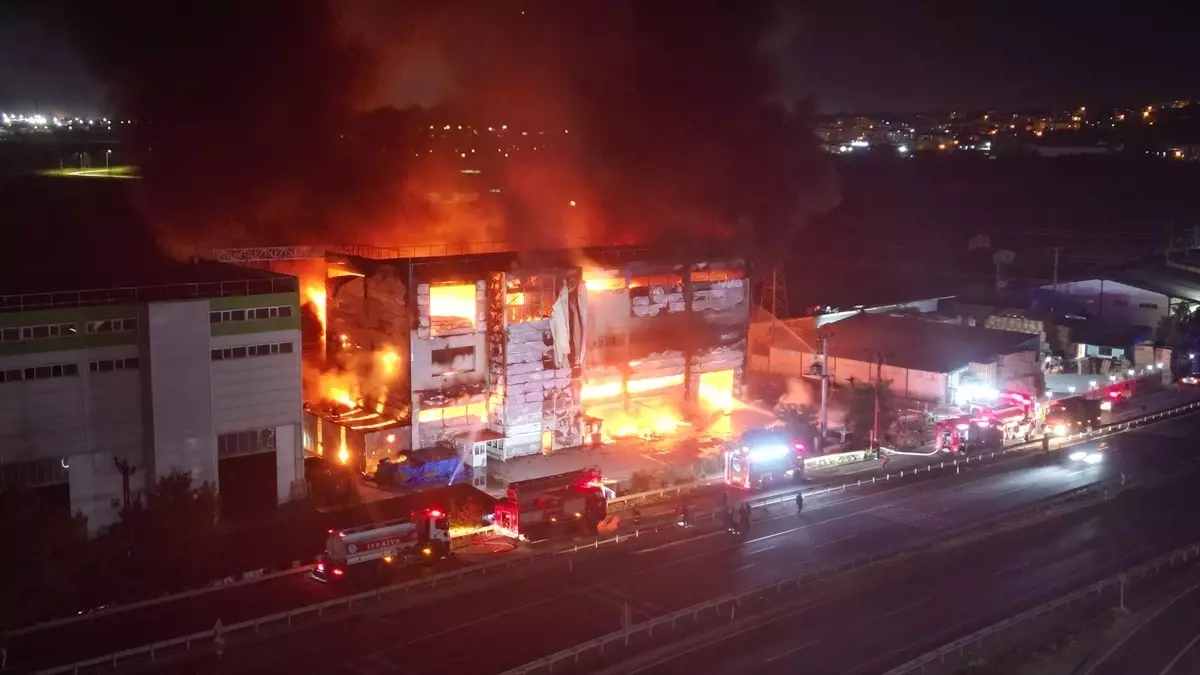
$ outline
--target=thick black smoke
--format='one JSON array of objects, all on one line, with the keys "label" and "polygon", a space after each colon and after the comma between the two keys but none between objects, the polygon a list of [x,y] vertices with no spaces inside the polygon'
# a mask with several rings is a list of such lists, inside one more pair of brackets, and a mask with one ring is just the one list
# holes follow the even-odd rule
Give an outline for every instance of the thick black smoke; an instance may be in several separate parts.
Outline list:
[{"label": "thick black smoke", "polygon": [[[108,83],[121,115],[143,120],[131,137],[143,170],[147,214],[170,237],[215,244],[362,241],[385,244],[508,239],[541,246],[581,238],[597,243],[732,236],[757,252],[785,253],[810,214],[831,207],[836,193],[803,113],[771,102],[777,86],[770,51],[762,46],[779,21],[774,5],[710,0],[633,0],[418,2],[292,0],[279,2],[124,0],[83,12],[77,34],[96,73]],[[489,166],[502,196],[448,213],[423,197],[457,180],[457,164],[428,154],[428,128],[446,122],[552,132],[564,140],[551,151]],[[389,109],[411,103],[427,106],[423,111]]]}]

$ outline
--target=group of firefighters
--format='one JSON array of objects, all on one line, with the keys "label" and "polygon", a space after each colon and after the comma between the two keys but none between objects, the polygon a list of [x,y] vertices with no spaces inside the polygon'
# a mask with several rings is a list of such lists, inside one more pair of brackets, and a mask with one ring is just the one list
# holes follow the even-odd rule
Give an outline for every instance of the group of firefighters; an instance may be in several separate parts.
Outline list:
[{"label": "group of firefighters", "polygon": [[[729,505],[728,493],[721,493],[721,511],[725,528],[732,533],[741,534],[749,533],[751,521],[751,507],[748,502],[744,502],[736,508]],[[682,527],[690,527],[693,523],[691,517],[691,511],[686,500],[682,500],[676,509],[677,524]],[[797,507],[797,516],[803,512],[804,498],[802,493],[797,493],[794,500]],[[639,523],[641,514],[639,509],[635,507],[632,514],[635,525]]]}]

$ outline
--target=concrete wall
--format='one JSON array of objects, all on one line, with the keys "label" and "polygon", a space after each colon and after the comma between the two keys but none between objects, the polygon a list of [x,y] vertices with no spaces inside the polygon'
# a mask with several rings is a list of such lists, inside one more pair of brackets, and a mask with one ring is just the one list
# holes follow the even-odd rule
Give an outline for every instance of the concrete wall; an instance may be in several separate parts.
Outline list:
[{"label": "concrete wall", "polygon": [[213,425],[213,404],[211,374],[209,300],[159,303],[143,306],[140,319],[143,334],[141,371],[144,396],[146,451],[144,465],[148,486],[175,470],[191,472],[194,482],[218,484],[216,434]]},{"label": "concrete wall", "polygon": [[[1116,282],[1096,279],[1060,283],[1057,287],[1058,295],[1075,303],[1079,310],[1107,322],[1141,326],[1156,327],[1161,319],[1169,314],[1169,300],[1166,295],[1144,290]],[[1041,291],[1054,293],[1055,286],[1040,286]]]},{"label": "concrete wall", "polygon": [[211,381],[212,423],[215,434],[271,429],[275,429],[276,452],[276,500],[281,503],[291,498],[295,481],[303,479],[302,458],[302,435],[299,430],[302,422],[301,373],[301,338],[298,330],[283,330],[228,336],[212,336],[209,349],[254,345],[288,343],[294,346],[291,354],[284,353],[240,359],[211,361]]},{"label": "concrete wall", "polygon": [[[882,369],[881,376],[884,381],[890,381],[893,392],[905,398],[934,402],[942,402],[947,398],[949,382],[947,374],[929,372],[886,365]],[[784,376],[799,377],[807,376],[814,359],[814,354],[773,347],[767,367],[770,373]],[[868,361],[829,357],[829,373],[834,383],[846,385],[852,381],[864,384],[875,382],[876,365]]]}]

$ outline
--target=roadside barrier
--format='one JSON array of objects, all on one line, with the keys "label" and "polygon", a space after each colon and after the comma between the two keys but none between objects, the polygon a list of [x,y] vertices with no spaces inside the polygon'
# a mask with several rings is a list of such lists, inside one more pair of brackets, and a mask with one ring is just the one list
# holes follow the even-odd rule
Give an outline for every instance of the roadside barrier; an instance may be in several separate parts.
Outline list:
[{"label": "roadside barrier", "polygon": [[776,602],[786,592],[792,592],[821,581],[870,568],[894,564],[918,555],[951,545],[955,546],[1030,525],[1030,519],[1064,515],[1064,510],[1091,507],[1097,498],[1106,499],[1120,489],[1118,481],[1107,481],[1076,489],[1058,496],[960,526],[947,534],[887,552],[872,554],[716,598],[642,622],[631,627],[605,635],[507,671],[502,675],[524,675],[554,672],[555,668],[582,666],[593,668],[609,657],[621,658],[632,649],[663,645],[665,634],[682,629],[692,632],[706,621],[715,619],[725,622],[733,620],[740,614],[753,613],[763,602]]},{"label": "roadside barrier", "polygon": [[982,655],[985,650],[992,653],[1017,647],[1023,639],[1034,633],[1099,614],[1109,609],[1125,609],[1127,594],[1137,583],[1167,571],[1174,570],[1200,559],[1200,542],[1194,542],[1168,553],[1003,620],[948,643],[889,671],[884,675],[900,675],[955,672],[967,662]]},{"label": "roadside barrier", "polygon": [[[674,531],[678,528],[672,523],[596,540],[589,544],[569,546],[547,554],[509,557],[496,562],[467,566],[460,569],[269,615],[223,627],[222,634],[226,638],[234,634],[257,633],[262,629],[281,625],[292,626],[296,621],[340,613],[348,613],[368,602],[377,602],[462,583],[467,580],[517,569],[527,569],[541,561],[553,560],[562,554],[575,553],[636,539],[642,535],[666,529]],[[211,645],[215,631],[207,630],[188,635],[136,647],[39,672],[47,674],[87,672],[89,668],[114,667],[119,663],[153,660],[189,652],[198,644]],[[1028,448],[1040,446],[1040,440],[1020,443],[988,454],[980,453],[874,477],[806,491],[802,490],[748,501],[752,508],[767,508],[773,505],[793,503],[797,492],[812,497],[920,473],[948,469],[1005,456]],[[1062,438],[1056,450],[1069,445],[1119,433],[1200,409],[1199,401],[1098,428],[1093,431]],[[797,580],[819,575],[841,574],[879,561],[867,563],[853,561],[833,568],[836,572],[824,570],[802,574]],[[1055,499],[1078,499],[1078,494],[1102,486],[1111,487],[1106,481],[1058,495]],[[725,596],[703,604],[703,609],[724,608],[732,596]],[[8,633],[14,636],[50,627],[44,623]],[[101,611],[93,614],[59,620],[58,625],[101,616]],[[145,602],[142,606],[177,600],[182,596],[170,596]],[[794,579],[770,585],[771,589],[798,585]],[[310,571],[311,565],[276,575],[280,576]],[[662,494],[683,488],[669,488],[645,494]],[[740,598],[750,597],[756,590],[736,595]],[[970,527],[978,531],[986,530],[977,522]],[[114,613],[129,607],[117,607],[107,612]],[[717,511],[707,514],[710,519],[717,518]],[[210,589],[200,589],[190,594],[199,594]]]}]

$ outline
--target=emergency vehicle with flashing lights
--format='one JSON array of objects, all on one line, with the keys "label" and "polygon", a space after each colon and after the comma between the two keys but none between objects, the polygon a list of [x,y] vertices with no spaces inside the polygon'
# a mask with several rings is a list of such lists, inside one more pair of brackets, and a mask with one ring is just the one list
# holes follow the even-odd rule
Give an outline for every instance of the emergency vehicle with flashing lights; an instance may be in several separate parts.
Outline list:
[{"label": "emergency vehicle with flashing lights", "polygon": [[591,533],[596,533],[599,524],[607,518],[607,500],[616,496],[615,492],[603,484],[600,469],[595,466],[570,472],[509,483],[505,498],[495,505],[493,522],[498,531],[512,537],[532,541],[546,538],[560,531],[580,527]]},{"label": "emergency vehicle with flashing lights", "polygon": [[771,484],[803,481],[805,474],[804,458],[806,451],[804,444],[796,441],[788,433],[776,430],[757,430],[747,433],[725,453],[725,481],[730,486],[751,490],[761,489]]},{"label": "emergency vehicle with flashing lights", "polygon": [[1100,424],[1102,409],[1101,401],[1080,396],[1075,396],[1054,401],[1050,404],[1045,420],[1045,426],[1046,434],[1056,436],[1066,436],[1089,431]]},{"label": "emergency vehicle with flashing lights", "polygon": [[312,576],[322,582],[341,580],[353,573],[355,577],[378,575],[393,566],[421,560],[438,560],[447,557],[451,552],[449,516],[438,508],[412,513],[409,518],[341,530],[330,530],[325,549],[314,568]]},{"label": "emergency vehicle with flashing lights", "polygon": [[1001,392],[993,404],[970,404],[970,414],[942,421],[937,424],[935,432],[935,449],[954,454],[984,448],[1002,447],[1005,443],[1030,439],[1042,430],[1042,416],[1045,410],[1031,396],[1017,392]]}]

